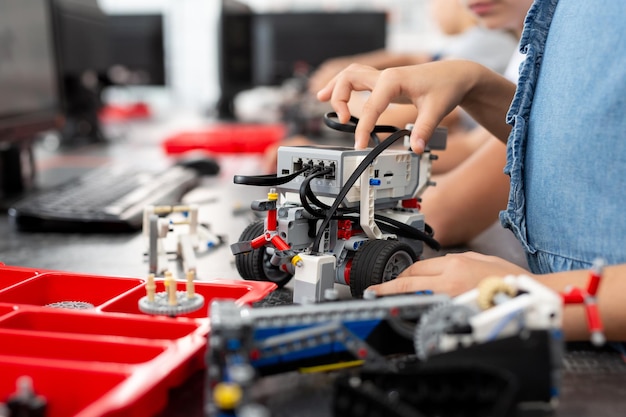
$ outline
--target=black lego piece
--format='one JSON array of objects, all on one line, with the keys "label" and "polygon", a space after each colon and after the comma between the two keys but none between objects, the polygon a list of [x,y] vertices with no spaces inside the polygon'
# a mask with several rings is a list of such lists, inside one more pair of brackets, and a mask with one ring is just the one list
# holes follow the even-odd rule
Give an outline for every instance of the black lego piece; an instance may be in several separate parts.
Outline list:
[{"label": "black lego piece", "polygon": [[562,367],[563,345],[552,342],[552,337],[548,331],[536,330],[521,334],[467,347],[460,347],[456,350],[434,355],[428,358],[427,362],[432,365],[453,366],[458,366],[471,363],[478,363],[511,372],[515,377],[519,385],[515,403],[540,403],[549,404],[552,398],[556,393],[555,388],[558,383],[555,371]]},{"label": "black lego piece", "polygon": [[33,389],[33,383],[30,377],[23,376],[17,380],[17,391],[8,398],[6,404],[8,411],[8,417],[45,417],[47,410],[47,400],[42,396],[37,394]]},{"label": "black lego piece", "polygon": [[518,386],[516,379],[510,372],[494,367],[470,363],[465,365],[424,364],[410,365],[399,372],[362,370],[358,375],[344,375],[335,381],[332,407],[334,416],[349,417],[381,416],[402,417],[496,417],[511,415]]},{"label": "black lego piece", "polygon": [[544,410],[549,409],[553,398],[558,392],[558,372],[561,367],[562,345],[553,342],[551,333],[545,331],[529,331],[521,334],[467,347],[459,346],[456,350],[432,355],[424,362],[400,362],[399,372],[364,369],[359,372],[342,376],[336,380],[333,401],[333,413],[338,417],[392,416],[483,417],[495,417],[513,415],[518,412],[520,404],[545,404]]}]

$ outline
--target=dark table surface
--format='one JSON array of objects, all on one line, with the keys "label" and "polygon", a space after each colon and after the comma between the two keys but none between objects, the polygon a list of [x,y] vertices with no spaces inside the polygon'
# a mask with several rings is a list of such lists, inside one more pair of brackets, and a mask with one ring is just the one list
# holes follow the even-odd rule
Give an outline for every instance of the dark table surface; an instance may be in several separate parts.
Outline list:
[{"label": "dark table surface", "polygon": [[[145,243],[140,233],[112,235],[98,234],[26,233],[14,230],[4,210],[0,215],[0,261],[8,265],[65,271],[97,275],[143,277],[147,275],[148,268],[144,254]],[[599,351],[584,349],[567,356],[563,376],[560,403],[553,414],[559,416],[626,416],[626,366],[622,357],[614,349]],[[163,131],[148,125],[131,127],[106,144],[92,144],[78,148],[52,151],[38,149],[39,187],[48,187],[101,164],[112,161],[167,165],[172,162],[162,151],[158,144],[163,137]],[[234,174],[259,174],[260,160],[256,155],[230,155],[219,158],[222,168],[220,176],[203,179],[200,187],[187,195],[184,201],[201,203],[200,220],[208,223],[214,232],[224,236],[227,243],[236,241],[243,228],[256,217],[248,208],[251,200],[265,197],[266,189],[231,184]],[[276,398],[284,400],[282,415],[301,416],[330,416],[328,383],[319,393],[310,394],[304,380],[302,384],[291,384],[291,379],[298,377],[289,374],[270,378],[266,384],[269,393],[275,390]],[[510,233],[495,225],[466,247],[449,249],[436,253],[426,250],[425,257],[439,256],[444,253],[469,249],[500,256],[522,266],[526,265],[521,248]],[[172,392],[169,405],[161,416],[201,416],[204,391],[204,376],[200,374],[194,376],[183,386]],[[198,260],[198,279],[205,280],[216,278],[239,279],[229,247],[226,243]],[[288,288],[272,293],[258,308],[266,308],[272,305],[290,303],[291,292]],[[346,288],[339,287],[340,295],[349,294]],[[293,401],[298,398],[303,399],[293,407]]]}]

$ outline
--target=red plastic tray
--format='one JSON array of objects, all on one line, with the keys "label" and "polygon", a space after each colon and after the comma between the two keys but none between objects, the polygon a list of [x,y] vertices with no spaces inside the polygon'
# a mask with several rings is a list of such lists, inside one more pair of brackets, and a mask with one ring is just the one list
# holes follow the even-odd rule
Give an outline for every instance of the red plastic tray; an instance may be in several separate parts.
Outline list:
[{"label": "red plastic tray", "polygon": [[183,132],[167,138],[162,143],[166,153],[173,155],[195,150],[200,150],[215,153],[260,153],[265,151],[268,146],[277,142],[285,137],[287,131],[286,126],[279,124],[245,124],[225,123],[207,127],[200,131]]},{"label": "red plastic tray", "polygon": [[[205,306],[198,311],[174,318],[146,315],[138,309],[137,303],[145,293],[145,279],[85,275],[0,265],[0,402],[5,402],[16,390],[16,381],[25,375],[32,379],[34,392],[47,400],[47,417],[150,417],[162,411],[166,404],[169,390],[180,385],[194,373],[204,368],[204,358],[209,328],[208,312],[211,300],[221,298],[234,299],[241,303],[249,303],[260,300],[277,287],[273,283],[227,280],[195,281],[195,291],[205,297]],[[61,301],[78,301],[93,305],[88,309],[51,308],[45,305]],[[157,292],[164,289],[163,280],[156,280]],[[186,286],[182,281],[176,284],[181,291]]]}]

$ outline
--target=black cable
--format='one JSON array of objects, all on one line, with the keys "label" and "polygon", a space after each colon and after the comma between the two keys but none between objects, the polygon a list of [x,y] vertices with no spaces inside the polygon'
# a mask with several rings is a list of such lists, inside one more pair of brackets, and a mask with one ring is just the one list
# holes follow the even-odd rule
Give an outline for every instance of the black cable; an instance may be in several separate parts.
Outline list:
[{"label": "black cable", "polygon": [[359,119],[354,116],[350,116],[349,122],[353,124],[342,123],[337,120],[335,120],[338,116],[336,112],[329,112],[324,115],[324,121],[327,126],[335,130],[350,133],[354,133],[356,128],[356,124],[358,123]]},{"label": "black cable", "polygon": [[[324,121],[327,126],[335,130],[350,133],[354,133],[359,120],[356,116],[350,116],[349,123],[341,123],[336,120],[338,116],[336,112],[329,112],[324,115]],[[377,134],[378,133],[394,133],[401,129],[391,125],[376,125],[370,134],[370,138],[373,142],[375,146],[379,145],[381,141]]]},{"label": "black cable", "polygon": [[[356,116],[350,116],[349,123],[341,123],[336,120],[338,116],[336,112],[329,112],[324,115],[324,121],[327,126],[332,128],[336,130],[350,133],[354,133],[359,120]],[[395,126],[389,125],[376,125],[372,132],[375,133],[394,133],[401,129]]]},{"label": "black cable", "polygon": [[[331,207],[323,202],[316,196],[311,187],[310,182],[305,180],[301,186],[300,191],[300,195],[301,201],[304,197],[320,210],[315,210],[315,213],[310,213],[319,218],[324,218]],[[333,218],[343,218],[347,214],[358,212],[358,207],[352,208],[338,208],[337,212],[340,214],[334,215]],[[332,172],[332,169],[326,169],[317,175],[316,173],[316,177]]]},{"label": "black cable", "polygon": [[[313,216],[321,219],[325,218],[327,211],[331,208],[319,199],[314,193],[310,184],[313,179],[332,172],[332,169],[327,168],[319,172],[314,173],[307,177],[301,185],[299,192],[301,203],[304,209]],[[332,219],[347,219],[346,215],[357,212],[359,208],[339,208],[332,217]]]},{"label": "black cable", "polygon": [[422,241],[435,251],[442,249],[440,243],[433,238],[432,229],[427,223],[425,226],[425,231],[422,231],[406,224],[391,218],[382,215],[376,214],[374,218],[380,222],[379,227],[384,230],[394,233],[398,235],[415,239]]},{"label": "black cable", "polygon": [[[375,214],[376,224],[384,231],[395,234],[399,236],[405,237],[422,241],[432,249],[438,251],[441,249],[441,245],[433,236],[433,231],[431,225],[425,224],[425,230],[423,231],[391,218],[379,214]],[[304,209],[315,217],[324,218],[327,210],[331,207],[320,201],[313,193],[309,186],[308,190],[312,194],[303,193],[301,187],[300,196]],[[344,219],[346,214],[353,213],[358,209],[353,209],[341,210],[341,215]],[[306,199],[307,197],[314,204],[321,209],[311,207]],[[355,222],[359,218],[350,218]],[[316,176],[321,176],[319,172]]]},{"label": "black cable", "polygon": [[314,193],[310,186],[310,181],[301,190],[301,197],[303,193],[305,198],[317,207],[320,210],[315,210],[314,215],[319,218],[325,218],[327,211],[330,207],[322,202]]},{"label": "black cable", "polygon": [[338,209],[340,205],[352,186],[369,165],[373,162],[375,158],[392,145],[399,139],[407,135],[410,135],[410,130],[402,129],[393,133],[384,141],[371,150],[357,167],[350,177],[346,181],[336,198],[320,227],[313,243],[312,250],[315,253],[319,253],[319,247],[324,231],[329,224],[333,216]]},{"label": "black cable", "polygon": [[[423,231],[396,220],[380,214],[375,214],[374,218],[377,220],[377,224],[382,230],[402,236],[422,241],[428,245],[432,249],[437,251],[441,249],[440,243],[433,237],[434,233],[431,226],[425,223],[425,230]],[[301,187],[300,197],[303,202],[306,198],[322,210],[317,210],[313,208],[314,212],[307,209],[308,212],[317,217],[324,218],[326,213],[331,207],[319,200],[312,192],[308,181],[304,194]],[[342,215],[357,212],[356,208],[344,210],[340,209]],[[315,175],[320,176],[321,172]]]},{"label": "black cable", "polygon": [[291,174],[279,177],[275,174],[263,175],[256,176],[234,175],[234,183],[238,184],[260,186],[272,186],[285,184],[295,178],[299,175],[306,172],[312,168],[310,167],[306,167],[302,169]]},{"label": "black cable", "polygon": [[326,215],[324,211],[311,206],[307,197],[307,189],[311,190],[310,189],[310,182],[314,179],[324,175],[332,171],[329,169],[324,170],[319,166],[315,166],[308,174],[307,178],[303,182],[300,187],[299,192],[301,203],[303,207],[307,212],[316,217],[322,218]]},{"label": "black cable", "polygon": [[[317,197],[314,193],[309,184],[308,183],[306,188],[305,193],[310,202],[317,207],[321,209],[322,214],[319,218],[324,218],[331,207],[320,200]],[[338,208],[337,211],[338,215],[333,216],[333,218],[343,217],[346,215],[358,212],[357,206],[352,208]]]}]

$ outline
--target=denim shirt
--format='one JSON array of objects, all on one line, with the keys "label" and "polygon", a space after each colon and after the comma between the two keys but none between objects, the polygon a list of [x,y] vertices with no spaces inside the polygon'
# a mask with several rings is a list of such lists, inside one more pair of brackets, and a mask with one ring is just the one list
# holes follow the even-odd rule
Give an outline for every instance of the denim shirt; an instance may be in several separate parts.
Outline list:
[{"label": "denim shirt", "polygon": [[609,264],[626,263],[626,122],[626,6],[623,0],[535,0],[527,16],[519,48],[527,56],[521,67],[518,87],[507,116],[507,121],[513,128],[508,140],[506,173],[511,176],[511,188],[507,210],[499,214],[503,226],[511,229],[523,245],[532,273],[542,273],[589,268],[595,258],[604,258]]}]

